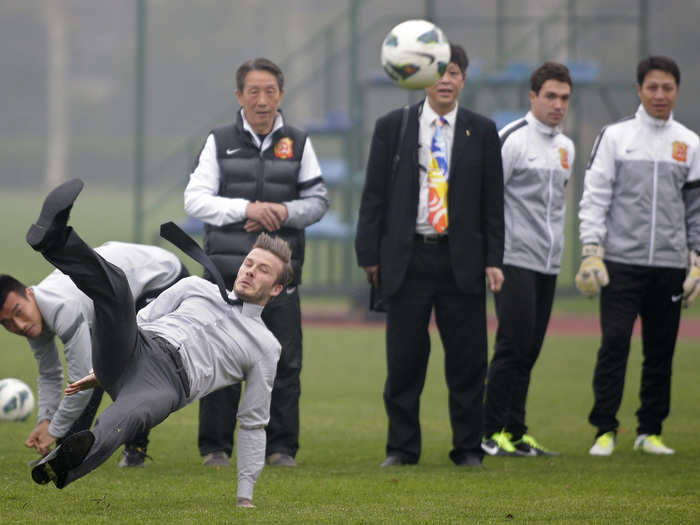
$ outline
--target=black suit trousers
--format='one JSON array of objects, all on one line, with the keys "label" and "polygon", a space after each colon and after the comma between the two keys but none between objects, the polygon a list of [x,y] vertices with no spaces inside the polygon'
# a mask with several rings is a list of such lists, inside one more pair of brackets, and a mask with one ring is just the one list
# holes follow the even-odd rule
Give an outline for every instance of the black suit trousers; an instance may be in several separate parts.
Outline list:
[{"label": "black suit trousers", "polygon": [[431,313],[434,307],[436,320],[445,352],[445,373],[449,394],[449,413],[453,434],[453,448],[449,455],[453,461],[459,462],[468,454],[482,455],[480,444],[482,433],[483,396],[487,362],[485,294],[464,294],[458,289],[450,263],[449,246],[447,240],[434,244],[426,244],[421,240],[416,240],[405,280],[397,293],[388,298],[387,331],[387,361],[388,373],[385,385],[384,400],[389,422],[386,454],[399,456],[407,463],[418,462],[421,452],[421,432],[419,418],[419,401],[424,385],[430,349],[430,340],[428,330]]}]

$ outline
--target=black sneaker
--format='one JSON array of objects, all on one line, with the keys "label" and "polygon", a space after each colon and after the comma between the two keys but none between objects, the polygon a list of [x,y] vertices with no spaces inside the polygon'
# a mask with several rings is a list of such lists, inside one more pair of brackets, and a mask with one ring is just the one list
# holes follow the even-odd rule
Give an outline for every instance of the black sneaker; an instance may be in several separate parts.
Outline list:
[{"label": "black sneaker", "polygon": [[93,433],[89,430],[85,430],[72,435],[65,439],[62,444],[58,446],[52,451],[36,463],[31,472],[32,479],[38,484],[46,484],[52,480],[57,488],[63,488],[66,484],[67,475],[70,470],[81,464],[92,446],[95,438]]},{"label": "black sneaker", "polygon": [[36,222],[30,226],[26,236],[27,243],[36,251],[45,251],[65,241],[65,231],[72,205],[84,186],[83,181],[76,178],[63,183],[51,191],[45,199],[39,217]]},{"label": "black sneaker", "polygon": [[283,467],[297,467],[297,465],[294,458],[290,455],[282,453],[272,453],[266,457],[266,464],[270,466]]},{"label": "black sneaker", "polygon": [[122,456],[118,464],[119,467],[144,467],[146,458],[153,460],[146,452],[146,448],[130,445],[126,445],[122,453]]},{"label": "black sneaker", "polygon": [[229,456],[225,451],[216,451],[205,455],[202,458],[204,466],[217,468],[217,469],[222,467],[226,468],[230,467]]}]

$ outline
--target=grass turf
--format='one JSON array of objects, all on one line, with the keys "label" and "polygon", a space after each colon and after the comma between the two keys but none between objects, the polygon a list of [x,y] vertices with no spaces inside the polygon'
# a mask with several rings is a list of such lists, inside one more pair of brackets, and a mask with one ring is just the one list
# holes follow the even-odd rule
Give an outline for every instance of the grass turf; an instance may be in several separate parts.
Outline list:
[{"label": "grass turf", "polygon": [[[51,486],[39,487],[30,480],[28,462],[37,455],[21,445],[35,421],[0,424],[0,524],[51,523],[339,523],[693,523],[698,521],[700,473],[698,401],[700,388],[695,376],[700,363],[696,340],[679,341],[674,369],[672,411],[663,437],[678,453],[671,457],[646,457],[632,452],[641,354],[638,339],[633,342],[624,401],[619,415],[622,425],[617,452],[610,458],[593,458],[587,455],[594,433],[585,420],[592,401],[591,382],[598,338],[549,337],[534,372],[528,407],[528,421],[534,435],[546,445],[565,454],[560,458],[486,458],[484,471],[475,472],[454,467],[447,457],[451,441],[441,347],[434,333],[434,350],[422,402],[423,455],[418,466],[379,469],[378,464],[383,459],[386,422],[381,395],[385,373],[383,331],[376,328],[305,328],[301,445],[298,469],[265,469],[255,491],[256,510],[235,509],[235,468],[216,470],[201,467],[196,447],[197,408],[194,404],[173,415],[152,432],[149,452],[155,459],[142,469],[118,469],[116,456],[94,472],[61,491]],[[6,226],[0,234],[3,250],[2,269],[33,284],[50,270],[49,265],[27,247],[23,240],[26,229],[38,211],[42,195],[21,194],[1,196],[0,219]],[[87,187],[72,217],[87,241],[96,244],[108,239],[127,239],[130,235],[130,209],[124,196]],[[18,377],[34,387],[37,367],[24,340],[0,330],[0,377]],[[180,214],[164,209],[163,217],[152,218],[153,224]],[[565,310],[580,311],[575,300]],[[581,310],[596,310],[590,301]]]},{"label": "grass turf", "polygon": [[[695,523],[699,506],[696,493],[700,482],[697,402],[700,392],[695,376],[700,360],[693,341],[680,341],[676,354],[672,413],[664,432],[665,441],[678,451],[674,457],[649,457],[632,452],[640,361],[639,341],[633,343],[625,399],[619,415],[623,426],[614,456],[594,459],[587,454],[594,432],[585,420],[591,401],[590,382],[597,340],[549,337],[534,373],[528,410],[531,430],[544,444],[565,454],[558,458],[486,458],[483,472],[455,468],[447,458],[451,439],[443,374],[442,350],[436,337],[428,378],[422,400],[423,455],[418,466],[379,469],[378,464],[383,458],[386,423],[381,397],[384,376],[383,333],[381,329],[335,329],[306,327],[303,380],[301,445],[298,469],[265,469],[258,483],[255,498],[257,510],[235,509],[235,468],[212,470],[201,466],[196,449],[197,407],[191,404],[152,431],[149,452],[155,459],[142,469],[121,469],[116,466],[118,455],[92,473],[63,490],[33,484],[26,463],[36,455],[21,445],[34,422],[0,423],[0,521],[4,523],[233,523],[498,523],[506,521],[538,523]],[[34,384],[34,363],[23,339],[3,333],[0,339],[2,376],[14,376]]]}]

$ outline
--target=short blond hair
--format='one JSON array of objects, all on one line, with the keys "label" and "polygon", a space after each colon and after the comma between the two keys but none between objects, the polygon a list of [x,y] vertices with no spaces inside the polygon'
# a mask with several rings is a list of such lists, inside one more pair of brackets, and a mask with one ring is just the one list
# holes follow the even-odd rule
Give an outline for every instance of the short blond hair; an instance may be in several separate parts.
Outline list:
[{"label": "short blond hair", "polygon": [[292,281],[293,275],[293,269],[291,263],[291,258],[292,252],[288,242],[278,236],[272,236],[264,232],[259,234],[252,248],[259,248],[268,251],[280,259],[283,264],[282,271],[278,274],[277,283],[286,286]]}]

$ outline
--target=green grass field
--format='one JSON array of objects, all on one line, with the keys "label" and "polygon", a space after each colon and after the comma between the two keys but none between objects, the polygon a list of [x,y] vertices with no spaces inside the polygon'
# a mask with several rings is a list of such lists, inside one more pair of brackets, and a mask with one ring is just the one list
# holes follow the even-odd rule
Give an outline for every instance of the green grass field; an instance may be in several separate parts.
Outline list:
[{"label": "green grass field", "polygon": [[[301,441],[297,469],[264,469],[255,491],[256,510],[235,508],[236,468],[213,470],[201,466],[196,446],[197,405],[187,406],[152,431],[149,453],[155,459],[142,469],[118,469],[116,455],[99,469],[61,491],[51,486],[39,487],[31,481],[27,463],[37,455],[21,445],[35,422],[0,423],[0,524],[62,523],[214,524],[227,523],[373,524],[378,523],[698,523],[700,476],[700,382],[696,381],[700,362],[697,340],[679,340],[674,368],[672,410],[663,434],[667,444],[677,450],[675,457],[645,457],[632,451],[639,384],[640,346],[638,338],[633,343],[623,404],[619,414],[622,425],[616,453],[610,458],[591,458],[587,453],[595,433],[586,420],[592,401],[591,382],[598,337],[549,336],[534,372],[528,407],[531,431],[546,445],[565,454],[558,458],[486,458],[482,472],[455,468],[447,457],[451,440],[441,346],[435,334],[428,379],[422,399],[423,456],[417,466],[381,469],[377,466],[384,457],[386,421],[381,394],[385,373],[383,329],[369,327],[325,328],[306,326],[302,384]],[[3,250],[1,270],[34,282],[48,271],[50,266],[24,244],[23,234],[37,212],[42,195],[0,196],[0,219],[7,226],[0,235]],[[129,209],[120,198],[88,188],[72,218],[88,242],[97,243],[110,238],[125,239],[130,235]],[[25,340],[0,331],[0,377],[17,377],[35,386],[36,367]]]},{"label": "green grass field", "polygon": [[[633,346],[626,396],[619,416],[623,427],[616,453],[612,458],[593,458],[586,454],[594,433],[585,420],[592,398],[590,386],[596,339],[549,338],[535,371],[529,402],[529,421],[532,431],[547,445],[565,454],[558,458],[486,458],[484,471],[476,472],[455,468],[447,458],[451,439],[443,374],[442,350],[436,338],[421,410],[425,450],[418,466],[379,469],[378,464],[383,459],[386,423],[381,396],[384,376],[383,333],[380,329],[335,329],[306,327],[304,360],[301,445],[298,469],[265,469],[258,483],[255,498],[257,510],[235,509],[235,469],[212,470],[201,466],[196,447],[197,407],[190,405],[152,431],[149,451],[155,460],[142,469],[118,469],[116,456],[94,472],[63,490],[33,484],[26,463],[36,455],[21,444],[34,422],[0,423],[0,523],[321,523],[498,523],[510,521],[536,523],[695,523],[700,505],[696,496],[700,480],[700,427],[697,404],[700,393],[696,375],[700,362],[695,341],[680,342],[675,365],[673,407],[664,435],[668,444],[678,450],[674,457],[645,457],[632,451],[640,364],[638,340]],[[25,343],[19,338],[5,333],[0,337],[2,376],[15,376],[33,384],[34,364]]]}]

